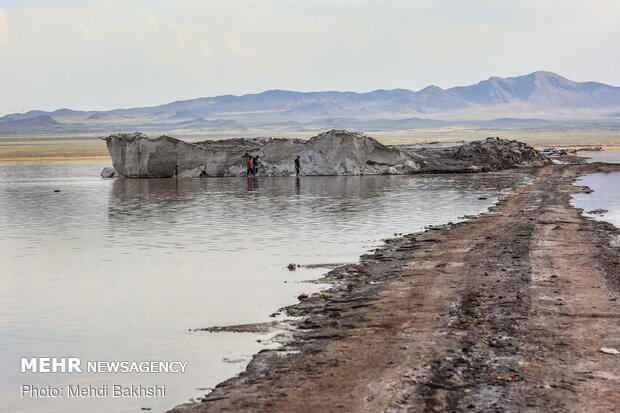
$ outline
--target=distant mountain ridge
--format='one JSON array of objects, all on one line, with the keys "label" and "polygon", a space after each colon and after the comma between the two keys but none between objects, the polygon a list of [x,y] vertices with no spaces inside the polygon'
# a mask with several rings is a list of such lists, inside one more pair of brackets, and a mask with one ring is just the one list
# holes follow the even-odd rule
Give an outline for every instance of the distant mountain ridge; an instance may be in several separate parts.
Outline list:
[{"label": "distant mountain ridge", "polygon": [[0,134],[18,133],[24,130],[32,131],[36,133],[62,130],[64,125],[62,123],[55,120],[50,116],[45,114],[46,115],[38,115],[30,117],[13,119],[7,118],[6,117],[0,118]]},{"label": "distant mountain ridge", "polygon": [[[216,96],[177,101],[157,106],[105,111],[76,111],[61,109],[53,112],[33,111],[21,114],[11,114],[0,118],[0,134],[10,130],[29,129],[29,123],[17,123],[26,119],[48,116],[52,121],[63,123],[46,125],[56,130],[63,125],[68,129],[81,131],[106,130],[128,126],[138,130],[142,126],[164,130],[214,130],[243,131],[247,129],[268,128],[272,125],[282,128],[313,128],[320,124],[331,124],[339,119],[358,125],[363,128],[365,124],[383,124],[395,128],[429,127],[438,123],[460,120],[489,122],[495,119],[497,124],[525,123],[529,120],[539,120],[574,117],[608,119],[620,111],[620,88],[596,82],[576,82],[550,72],[541,71],[522,76],[505,78],[493,77],[473,85],[443,89],[436,86],[429,86],[418,91],[404,89],[378,90],[363,93],[330,91],[318,92],[299,92],[283,90],[271,90],[256,94]],[[39,129],[47,127],[43,124],[35,127]]]},{"label": "distant mountain ridge", "polygon": [[466,101],[477,104],[486,105],[511,103],[517,101],[534,105],[545,108],[602,108],[620,105],[620,88],[596,82],[575,82],[550,72],[535,72],[526,76],[504,78],[494,77],[475,85],[448,89],[449,92],[456,94]]}]

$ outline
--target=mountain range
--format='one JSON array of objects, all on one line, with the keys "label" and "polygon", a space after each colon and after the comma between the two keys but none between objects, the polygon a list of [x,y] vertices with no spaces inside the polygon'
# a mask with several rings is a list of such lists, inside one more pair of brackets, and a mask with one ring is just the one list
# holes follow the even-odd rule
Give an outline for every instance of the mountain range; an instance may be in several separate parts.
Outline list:
[{"label": "mountain range", "polygon": [[281,131],[312,131],[333,128],[346,128],[366,130],[401,130],[436,127],[466,123],[483,126],[536,127],[565,122],[601,122],[614,125],[620,122],[620,88],[596,82],[576,82],[550,72],[536,72],[523,76],[503,78],[493,77],[473,85],[443,89],[432,85],[418,91],[404,89],[380,90],[363,93],[330,91],[322,92],[302,92],[275,90],[239,96],[227,95],[178,101],[157,106],[105,111],[78,111],[64,109],[48,112],[38,110],[7,115],[0,118],[0,134],[107,132],[133,130],[166,132],[179,131],[243,132],[248,130]]}]

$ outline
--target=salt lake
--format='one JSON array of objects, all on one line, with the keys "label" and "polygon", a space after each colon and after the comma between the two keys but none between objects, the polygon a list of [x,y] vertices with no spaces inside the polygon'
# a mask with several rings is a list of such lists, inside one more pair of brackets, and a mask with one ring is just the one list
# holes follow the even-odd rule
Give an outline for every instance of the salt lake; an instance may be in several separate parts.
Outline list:
[{"label": "salt lake", "polygon": [[[288,263],[313,264],[356,262],[361,255],[395,234],[422,231],[425,226],[460,221],[462,216],[482,213],[513,189],[529,180],[526,174],[517,171],[483,174],[396,176],[231,178],[183,179],[103,179],[98,176],[106,162],[0,164],[0,352],[1,412],[49,412],[82,411],[131,412],[147,407],[159,412],[205,394],[205,389],[241,371],[254,353],[271,344],[269,335],[253,333],[209,333],[192,330],[203,327],[271,321],[270,315],[281,307],[295,302],[298,294],[316,292],[323,286],[305,281],[320,278],[327,268],[287,270]],[[19,372],[21,357],[73,357],[95,361],[188,361],[186,373],[80,373],[35,374]],[[166,398],[20,398],[19,391],[22,384],[66,386],[70,385],[166,385]]]}]

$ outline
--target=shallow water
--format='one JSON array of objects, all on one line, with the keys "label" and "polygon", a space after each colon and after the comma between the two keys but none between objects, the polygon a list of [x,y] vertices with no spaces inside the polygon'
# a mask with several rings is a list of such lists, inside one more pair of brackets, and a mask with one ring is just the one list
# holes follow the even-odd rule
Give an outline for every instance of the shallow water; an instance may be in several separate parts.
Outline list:
[{"label": "shallow water", "polygon": [[[620,173],[616,172],[611,173],[597,173],[585,175],[577,180],[576,184],[579,185],[587,186],[594,191],[589,194],[574,194],[572,204],[577,207],[584,209],[584,215],[609,222],[620,228]],[[588,157],[587,162],[595,162],[620,163],[620,151],[598,151],[594,152],[584,152],[581,156]],[[608,212],[593,214],[587,212],[595,210],[607,210]]]},{"label": "shallow water", "polygon": [[[573,205],[584,210],[584,215],[609,222],[620,229],[620,172],[612,172],[610,173],[596,173],[585,175],[577,180],[576,185],[587,186],[594,191],[590,194],[580,193],[574,195],[572,201]],[[588,212],[597,210],[606,210],[607,212],[592,214]]]},{"label": "shallow water", "polygon": [[[138,411],[145,406],[159,412],[206,392],[195,388],[210,387],[242,370],[252,354],[265,347],[265,334],[190,332],[190,328],[269,321],[269,315],[282,306],[293,303],[301,292],[315,292],[319,286],[301,281],[318,278],[326,269],[287,271],[288,263],[309,264],[351,262],[395,233],[420,231],[427,225],[458,221],[462,215],[481,213],[511,189],[529,179],[517,172],[461,175],[269,178],[250,180],[235,178],[197,179],[104,180],[97,177],[105,163],[42,163],[34,164],[0,164],[0,360],[1,412]],[[83,362],[95,360],[115,361],[172,360],[188,361],[188,371],[183,374],[44,374],[20,373],[20,357],[81,357]],[[166,398],[135,399],[103,398],[19,398],[21,384],[62,386],[76,383],[96,385],[111,384],[166,385]]]},{"label": "shallow water", "polygon": [[580,156],[587,157],[586,162],[590,163],[595,162],[618,163],[620,163],[620,151],[593,151],[591,152],[581,152],[577,154]]}]

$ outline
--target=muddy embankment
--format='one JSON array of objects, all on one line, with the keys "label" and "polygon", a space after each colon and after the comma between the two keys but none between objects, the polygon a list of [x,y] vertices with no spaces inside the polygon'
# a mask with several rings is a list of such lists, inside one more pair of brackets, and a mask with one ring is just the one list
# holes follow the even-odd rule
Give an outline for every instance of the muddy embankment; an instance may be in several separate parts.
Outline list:
[{"label": "muddy embankment", "polygon": [[280,349],[260,351],[242,374],[223,382],[197,403],[178,406],[170,412],[397,412],[460,411],[611,412],[620,405],[620,355],[606,354],[601,348],[620,348],[620,281],[618,230],[610,225],[582,217],[579,210],[569,205],[570,195],[581,189],[571,184],[579,174],[597,171],[618,171],[620,166],[593,164],[585,165],[550,165],[533,171],[536,180],[484,214],[463,223],[448,225],[391,240],[373,254],[362,256],[359,264],[336,268],[327,274],[326,280],[334,283],[330,289],[282,310],[290,315],[304,317],[293,323],[297,328],[291,340]]},{"label": "muddy embankment", "polygon": [[358,175],[475,172],[491,171],[518,167],[541,166],[550,161],[531,147],[521,142],[492,138],[480,141],[449,143],[434,143],[414,145],[387,146],[362,133],[333,130],[306,140],[294,139],[259,138],[248,139],[244,138],[189,143],[167,136],[152,139],[140,133],[110,135],[104,139],[113,162],[113,168],[105,168],[101,175],[105,177],[145,178],[156,177],[172,177],[177,168],[180,177],[244,176],[246,172],[246,158],[258,157],[258,176],[287,176],[295,173],[294,160],[299,156],[302,175]]}]

